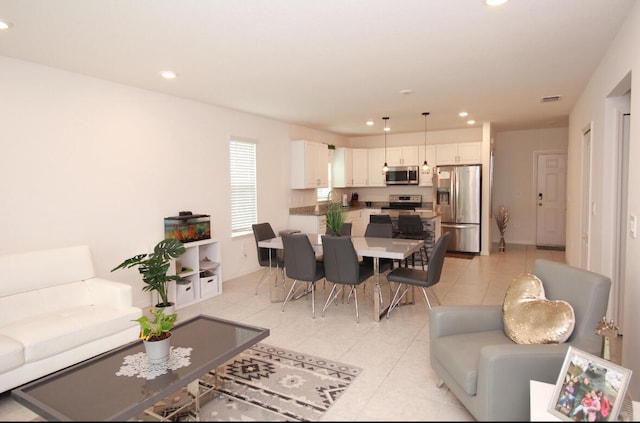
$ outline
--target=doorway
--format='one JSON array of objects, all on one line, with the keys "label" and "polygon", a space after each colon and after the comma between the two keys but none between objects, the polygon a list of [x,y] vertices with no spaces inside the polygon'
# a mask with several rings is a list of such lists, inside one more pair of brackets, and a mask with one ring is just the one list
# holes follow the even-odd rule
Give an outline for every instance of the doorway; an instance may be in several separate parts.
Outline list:
[{"label": "doorway", "polygon": [[565,246],[566,208],[566,189],[567,153],[536,153],[537,182],[536,187],[536,244],[539,249],[555,249],[564,250]]}]

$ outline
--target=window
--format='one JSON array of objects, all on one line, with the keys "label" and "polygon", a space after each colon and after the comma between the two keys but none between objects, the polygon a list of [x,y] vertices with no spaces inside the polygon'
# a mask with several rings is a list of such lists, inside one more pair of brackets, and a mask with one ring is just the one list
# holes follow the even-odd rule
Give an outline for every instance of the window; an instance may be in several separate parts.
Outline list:
[{"label": "window", "polygon": [[257,223],[257,200],[256,177],[256,142],[248,141],[230,140],[230,180],[231,202],[231,222],[232,236],[244,235],[248,233],[252,233],[252,224]]},{"label": "window", "polygon": [[326,188],[317,188],[317,201],[327,201],[327,197],[329,193],[332,189],[332,175],[331,162],[329,162],[328,167],[328,187]]}]

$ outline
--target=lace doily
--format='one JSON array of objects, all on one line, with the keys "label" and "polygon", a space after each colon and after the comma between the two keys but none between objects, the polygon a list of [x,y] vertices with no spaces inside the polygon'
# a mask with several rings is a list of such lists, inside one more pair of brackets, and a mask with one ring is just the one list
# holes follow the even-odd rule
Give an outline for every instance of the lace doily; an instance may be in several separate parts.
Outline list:
[{"label": "lace doily", "polygon": [[192,347],[171,347],[169,358],[165,363],[150,363],[145,352],[142,352],[124,357],[122,365],[116,375],[119,376],[136,376],[147,380],[151,380],[166,373],[170,370],[174,370],[191,365],[190,358]]}]

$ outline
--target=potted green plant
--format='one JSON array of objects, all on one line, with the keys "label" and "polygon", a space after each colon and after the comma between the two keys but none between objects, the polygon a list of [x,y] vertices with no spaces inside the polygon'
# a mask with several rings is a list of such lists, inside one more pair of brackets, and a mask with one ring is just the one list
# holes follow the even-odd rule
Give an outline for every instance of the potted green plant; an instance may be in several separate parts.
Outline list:
[{"label": "potted green plant", "polygon": [[344,210],[341,204],[337,202],[331,202],[327,203],[326,214],[326,224],[329,230],[335,235],[340,235],[344,223],[344,219],[345,215]]},{"label": "potted green plant", "polygon": [[170,352],[170,345],[171,329],[173,329],[177,317],[177,313],[165,314],[163,308],[152,308],[150,311],[153,317],[151,321],[145,314],[136,320],[140,326],[140,337],[143,341],[148,359],[151,363],[160,363],[165,361],[169,358]]},{"label": "potted green plant", "polygon": [[180,240],[172,239],[164,239],[157,243],[152,253],[148,254],[139,254],[127,259],[111,270],[112,272],[119,269],[129,268],[137,266],[145,284],[142,291],[156,292],[159,298],[159,302],[156,307],[164,308],[174,306],[168,299],[168,283],[171,281],[176,281],[180,279],[180,275],[167,275],[172,260],[177,258],[185,253],[185,248]]}]

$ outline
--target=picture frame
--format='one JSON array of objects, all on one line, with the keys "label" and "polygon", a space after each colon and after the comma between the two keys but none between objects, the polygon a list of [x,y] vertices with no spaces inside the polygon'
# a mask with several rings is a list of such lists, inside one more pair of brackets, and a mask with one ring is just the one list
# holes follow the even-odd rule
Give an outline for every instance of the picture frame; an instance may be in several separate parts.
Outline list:
[{"label": "picture frame", "polygon": [[[594,421],[613,421],[617,420],[625,397],[632,371],[599,357],[574,347],[570,346],[567,351],[554,391],[549,403],[548,412],[564,421]],[[599,411],[595,411],[598,406],[592,403],[588,403],[594,392],[598,399]]]}]

